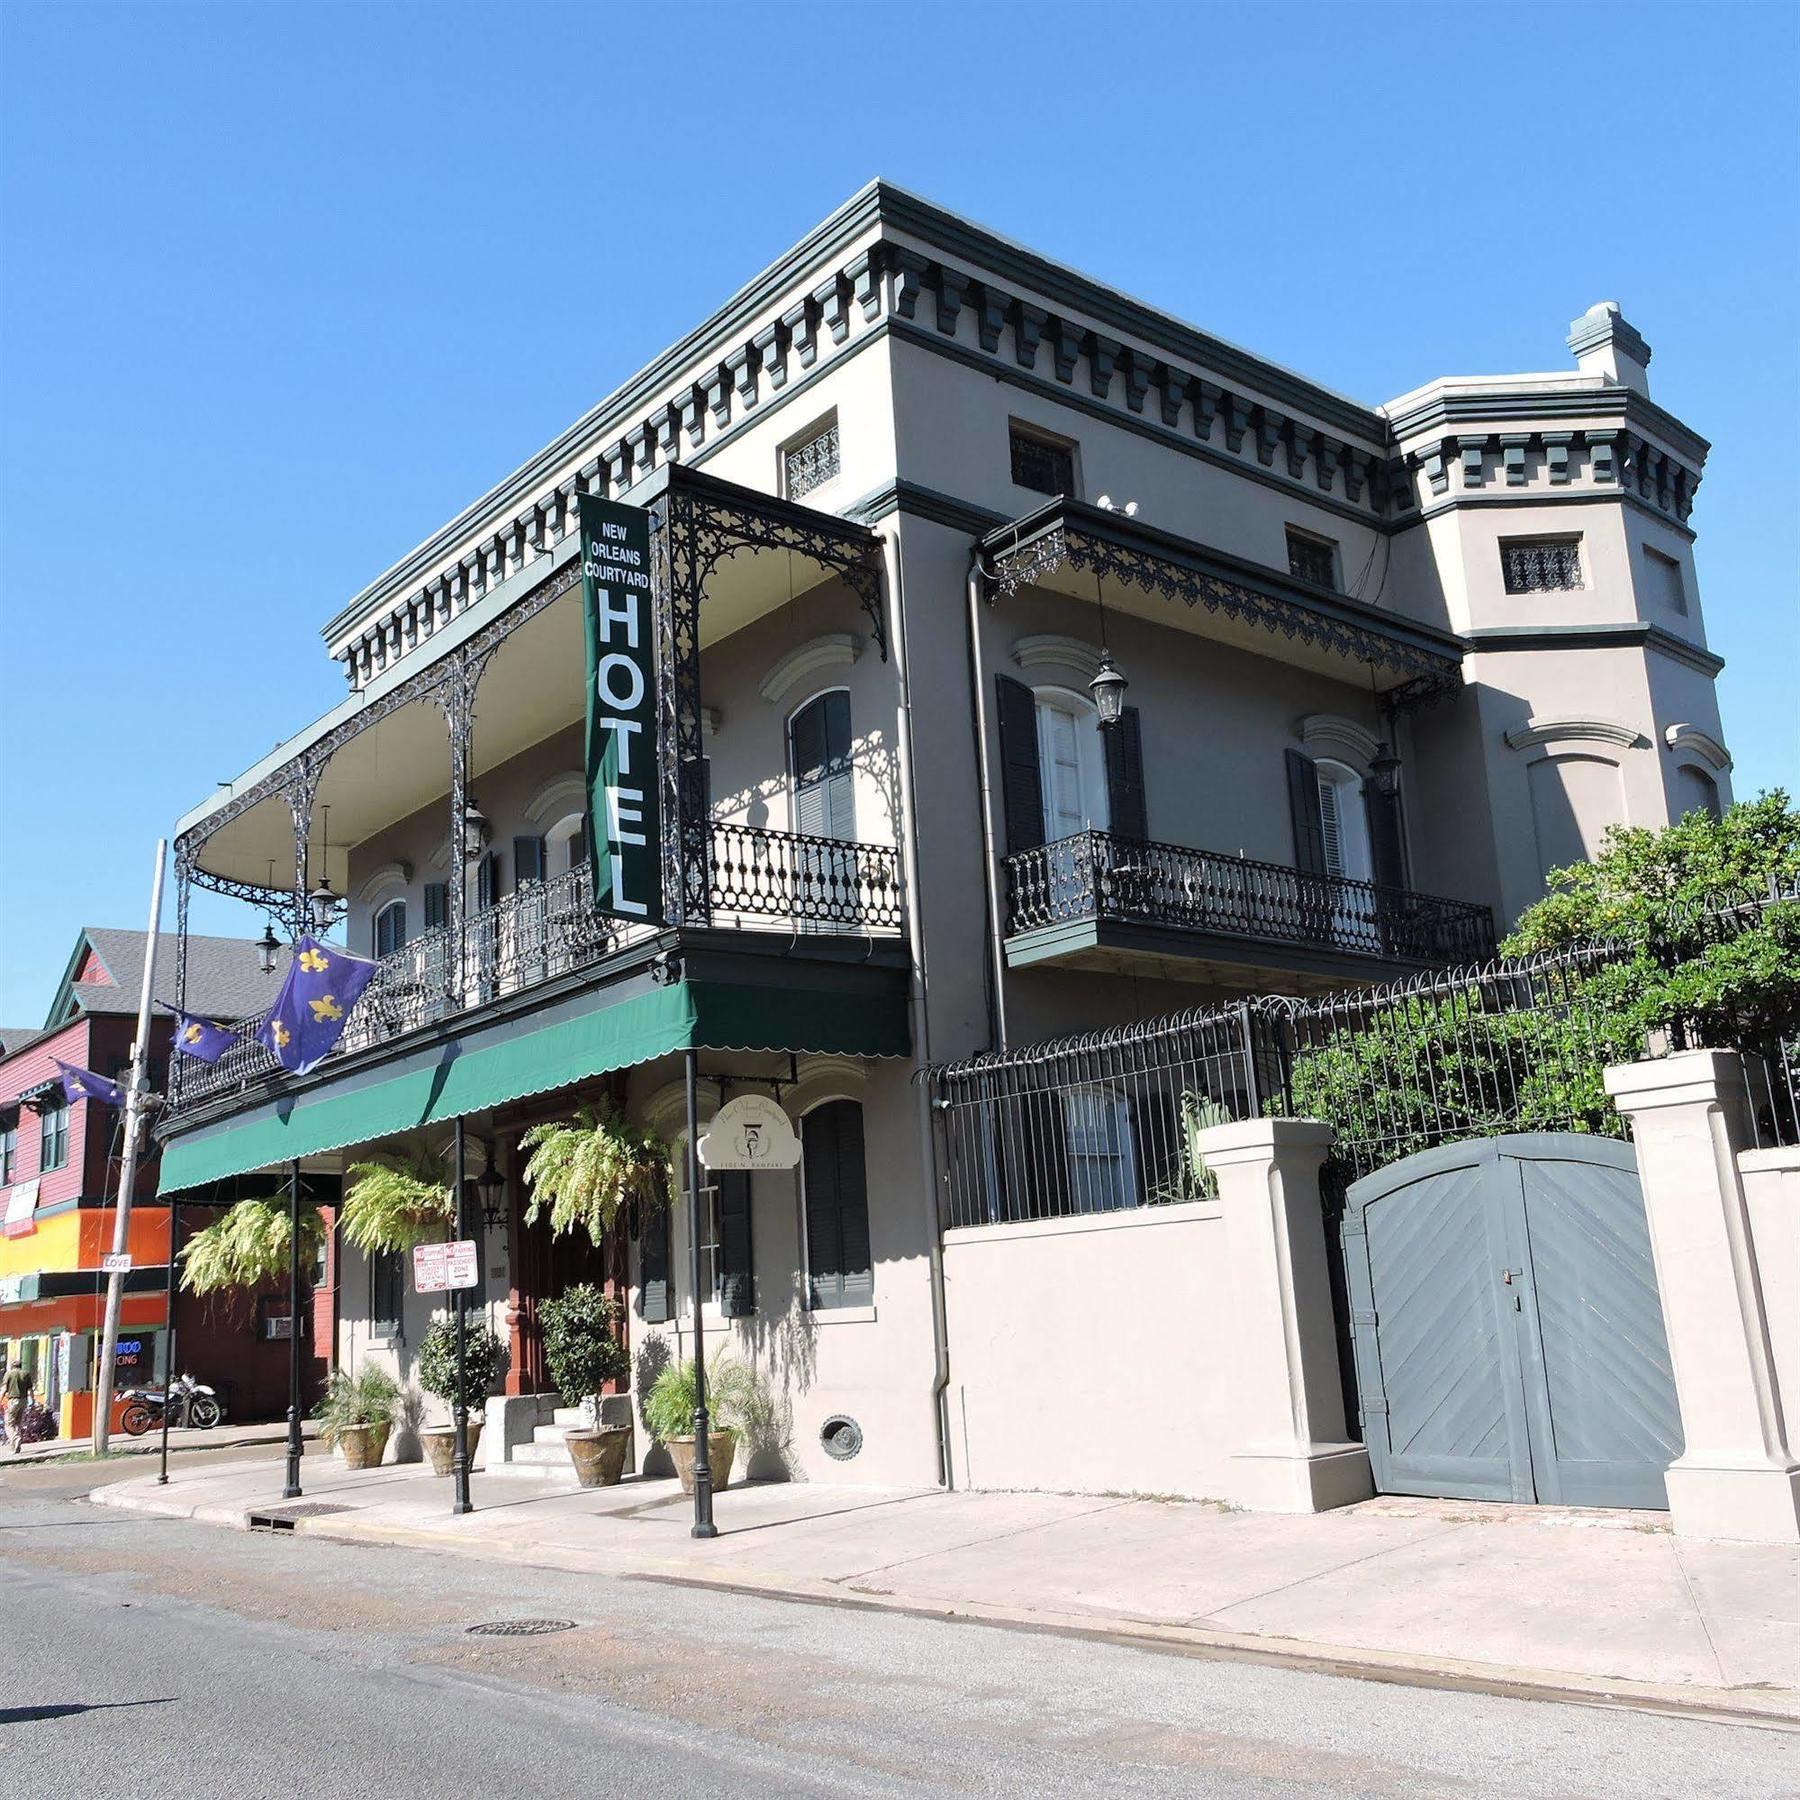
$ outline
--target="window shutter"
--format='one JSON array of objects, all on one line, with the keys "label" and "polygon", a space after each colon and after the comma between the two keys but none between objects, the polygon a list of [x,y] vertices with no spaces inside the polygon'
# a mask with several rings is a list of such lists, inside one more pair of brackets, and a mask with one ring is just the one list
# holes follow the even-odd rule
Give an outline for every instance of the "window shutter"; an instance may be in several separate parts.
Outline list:
[{"label": "window shutter", "polygon": [[752,1266],[751,1215],[751,1177],[747,1171],[719,1171],[715,1178],[717,1186],[721,1310],[728,1317],[747,1316],[754,1311],[754,1282]]},{"label": "window shutter", "polygon": [[1290,747],[1286,752],[1286,764],[1295,849],[1295,867],[1302,873],[1322,875],[1328,873],[1323,825],[1319,795],[1317,766],[1313,759]]},{"label": "window shutter", "polygon": [[1402,823],[1399,793],[1384,797],[1371,783],[1365,783],[1363,791],[1370,838],[1373,879],[1378,884],[1399,888],[1407,886]]},{"label": "window shutter", "polygon": [[1006,854],[1012,855],[1043,845],[1045,838],[1044,807],[1039,764],[1035,698],[1027,685],[997,673],[998,719],[1001,752]]},{"label": "window shutter", "polygon": [[809,1292],[813,1308],[871,1304],[873,1294],[861,1106],[842,1100],[818,1108],[806,1117],[803,1128]]},{"label": "window shutter", "polygon": [[425,883],[423,894],[424,927],[427,931],[444,927],[447,922],[447,884],[442,882]]},{"label": "window shutter", "polygon": [[530,837],[514,837],[513,842],[515,888],[529,881],[541,882],[545,876],[545,839],[540,836]]},{"label": "window shutter", "polygon": [[645,1323],[664,1323],[671,1318],[669,1235],[669,1208],[659,1196],[643,1206],[639,1253],[640,1311]]},{"label": "window shutter", "polygon": [[477,910],[484,911],[490,909],[501,895],[501,863],[499,852],[490,852],[479,862],[477,876]]},{"label": "window shutter", "polygon": [[1104,742],[1110,830],[1119,837],[1140,841],[1148,838],[1141,744],[1140,716],[1137,707],[1124,707],[1116,724],[1103,734]]},{"label": "window shutter", "polygon": [[841,1283],[842,1304],[849,1306],[873,1303],[871,1246],[869,1231],[862,1107],[852,1102],[838,1102],[840,1113],[837,1138],[839,1240],[842,1260]]}]

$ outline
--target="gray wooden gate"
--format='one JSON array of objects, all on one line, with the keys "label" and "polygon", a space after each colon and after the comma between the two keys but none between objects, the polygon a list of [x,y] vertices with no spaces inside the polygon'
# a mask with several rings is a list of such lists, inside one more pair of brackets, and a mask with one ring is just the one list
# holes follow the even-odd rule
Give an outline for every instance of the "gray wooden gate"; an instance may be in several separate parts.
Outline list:
[{"label": "gray wooden gate", "polygon": [[1630,1145],[1578,1134],[1529,1134],[1463,1142],[1421,1152],[1351,1185],[1342,1230],[1364,1432],[1378,1492],[1667,1509],[1663,1470],[1682,1450],[1682,1434],[1635,1160]]}]

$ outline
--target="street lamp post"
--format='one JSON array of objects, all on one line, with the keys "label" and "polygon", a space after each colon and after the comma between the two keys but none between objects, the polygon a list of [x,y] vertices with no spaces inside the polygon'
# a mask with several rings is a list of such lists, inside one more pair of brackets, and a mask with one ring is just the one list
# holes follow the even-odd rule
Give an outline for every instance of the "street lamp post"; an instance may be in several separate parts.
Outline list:
[{"label": "street lamp post", "polygon": [[[453,1483],[453,1516],[472,1512],[468,1441],[468,1413],[466,1387],[467,1290],[458,1286],[454,1291],[455,1349]],[[459,1242],[466,1238],[466,1135],[464,1119],[459,1116],[454,1124],[454,1178],[455,1186],[454,1231]]]}]

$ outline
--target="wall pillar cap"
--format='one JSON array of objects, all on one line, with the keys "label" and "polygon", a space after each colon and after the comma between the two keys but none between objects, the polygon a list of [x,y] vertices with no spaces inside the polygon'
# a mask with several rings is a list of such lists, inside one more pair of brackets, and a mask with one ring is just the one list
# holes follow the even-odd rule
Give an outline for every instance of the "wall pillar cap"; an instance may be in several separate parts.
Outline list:
[{"label": "wall pillar cap", "polygon": [[1742,1090],[1742,1058],[1734,1051],[1699,1049],[1623,1065],[1611,1065],[1604,1070],[1604,1086],[1622,1114],[1680,1105],[1717,1104]]},{"label": "wall pillar cap", "polygon": [[1325,1154],[1335,1137],[1334,1128],[1323,1121],[1286,1118],[1257,1118],[1206,1127],[1195,1135],[1195,1147],[1208,1166],[1219,1167],[1236,1163],[1276,1159],[1287,1153]]}]

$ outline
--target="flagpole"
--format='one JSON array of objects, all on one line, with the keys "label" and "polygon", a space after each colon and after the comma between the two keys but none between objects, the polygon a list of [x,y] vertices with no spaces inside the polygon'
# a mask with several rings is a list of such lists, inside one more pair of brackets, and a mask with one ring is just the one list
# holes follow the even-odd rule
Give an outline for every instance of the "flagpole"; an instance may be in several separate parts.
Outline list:
[{"label": "flagpole", "polygon": [[[166,839],[158,838],[136,1031],[125,1101],[125,1125],[113,1244],[115,1256],[128,1250],[130,1218],[143,1117],[148,1101],[147,1067],[154,978],[167,847]],[[108,1278],[100,1361],[96,1377],[93,1440],[95,1455],[105,1455],[109,1445],[113,1376],[124,1283],[124,1273],[115,1267]],[[165,1400],[173,1370],[165,1370],[164,1390]]]}]

